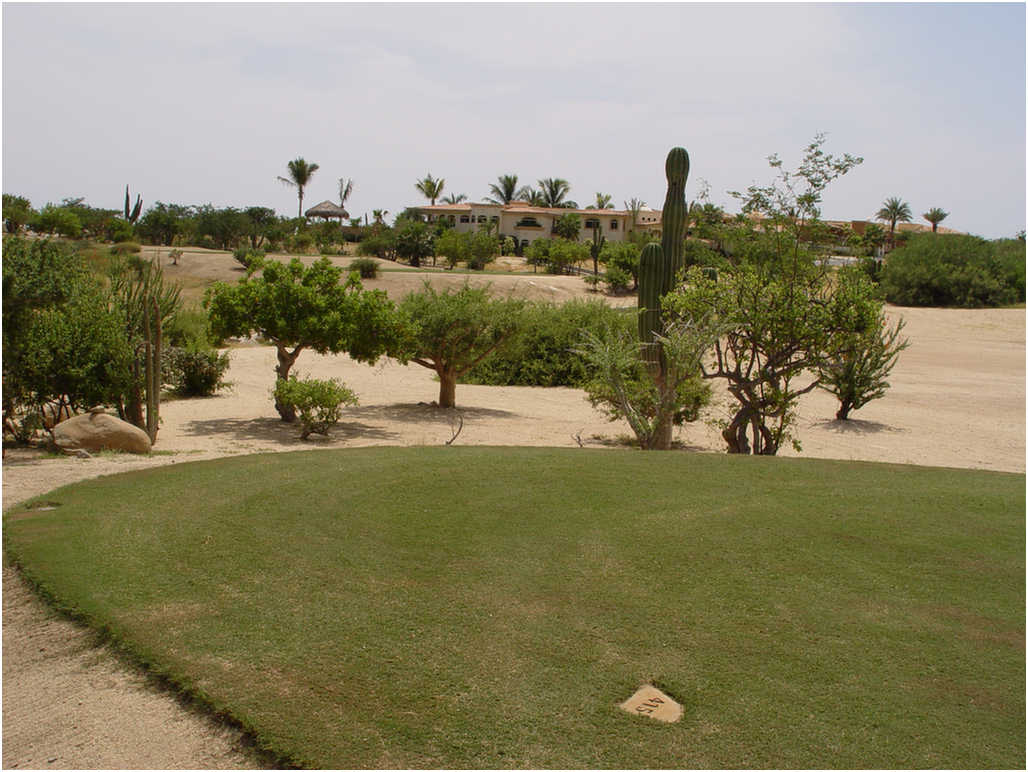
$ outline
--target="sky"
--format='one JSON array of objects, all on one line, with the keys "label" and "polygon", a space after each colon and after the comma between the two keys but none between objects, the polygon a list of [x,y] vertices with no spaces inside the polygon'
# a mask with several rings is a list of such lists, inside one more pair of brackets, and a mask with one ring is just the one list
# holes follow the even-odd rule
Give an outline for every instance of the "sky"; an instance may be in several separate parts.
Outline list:
[{"label": "sky", "polygon": [[916,223],[933,206],[951,213],[943,225],[990,238],[1011,237],[1026,226],[1025,4],[758,4],[472,3],[466,4],[4,3],[2,10],[2,192],[27,196],[35,207],[81,195],[93,207],[122,208],[126,183],[145,202],[268,207],[290,217],[298,211],[296,191],[277,180],[297,156],[320,165],[305,193],[304,208],[338,196],[338,179],[352,178],[355,186],[346,206],[353,217],[426,203],[414,184],[428,174],[445,179],[445,191],[483,200],[500,174],[517,174],[521,185],[556,176],[571,182],[571,197],[585,207],[599,192],[611,194],[618,209],[634,196],[660,209],[665,194],[664,159],[670,147],[685,146],[691,157],[688,200],[709,184],[709,200],[738,212],[730,191],[772,182],[771,153],[793,169],[816,134],[826,133],[826,152],[859,156],[865,161],[828,188],[821,207],[825,219],[871,219],[889,196],[909,202]]}]

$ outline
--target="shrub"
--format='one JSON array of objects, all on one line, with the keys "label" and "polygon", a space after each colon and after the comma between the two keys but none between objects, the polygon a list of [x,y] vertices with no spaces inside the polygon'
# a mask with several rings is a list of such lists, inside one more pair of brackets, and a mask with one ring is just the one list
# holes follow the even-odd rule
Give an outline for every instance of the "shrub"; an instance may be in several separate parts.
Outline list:
[{"label": "shrub", "polygon": [[134,229],[132,224],[125,220],[120,218],[111,218],[106,223],[104,229],[104,234],[107,240],[118,243],[130,241],[134,236]]},{"label": "shrub", "polygon": [[607,285],[607,291],[614,294],[628,291],[630,283],[633,283],[633,277],[626,271],[616,266],[610,266],[600,279]]},{"label": "shrub", "polygon": [[168,345],[180,347],[199,346],[204,348],[219,347],[224,343],[223,339],[217,338],[211,330],[207,312],[201,308],[181,309],[170,318],[163,328],[163,336]]},{"label": "shrub", "polygon": [[121,256],[139,254],[141,251],[141,245],[134,242],[123,242],[112,245],[110,249],[111,254]]},{"label": "shrub", "polygon": [[256,262],[258,262],[266,256],[264,250],[259,249],[255,249],[249,246],[245,246],[233,250],[233,258],[249,271]]},{"label": "shrub", "polygon": [[582,330],[612,327],[631,332],[635,330],[635,315],[609,307],[599,299],[569,301],[561,305],[542,302],[528,303],[519,315],[517,332],[505,347],[474,367],[466,376],[466,382],[489,385],[517,385],[582,387],[593,377],[582,356],[571,351],[580,343]]},{"label": "shrub", "polygon": [[977,307],[1007,305],[1025,301],[1025,245],[1018,240],[1003,240],[992,242],[971,235],[925,233],[911,236],[906,245],[890,253],[881,274],[881,283],[888,301],[899,305]]},{"label": "shrub", "polygon": [[[620,280],[623,276],[627,276],[631,283],[630,289],[636,289],[639,267],[639,259],[641,248],[636,242],[607,242],[601,251],[599,258],[600,262],[607,266],[607,271],[616,270],[613,278]],[[629,289],[628,281],[622,281],[616,288],[610,285],[612,290],[619,289]]]},{"label": "shrub", "polygon": [[500,248],[500,243],[497,237],[483,231],[479,231],[469,235],[468,244],[468,268],[472,270],[483,270],[487,265],[495,260]]},{"label": "shrub", "polygon": [[392,229],[384,229],[377,233],[372,232],[359,242],[357,248],[357,254],[361,256],[368,256],[391,260],[395,259],[395,237]]},{"label": "shrub", "polygon": [[286,239],[286,247],[289,252],[295,254],[306,254],[310,252],[315,243],[315,239],[313,235],[307,232],[301,232],[292,235]]},{"label": "shrub", "polygon": [[176,393],[182,396],[211,396],[219,389],[227,385],[224,378],[230,362],[228,352],[222,353],[213,348],[204,348],[192,345],[185,347],[174,346],[168,349],[162,362],[164,380],[171,385]]},{"label": "shrub", "polygon": [[468,235],[449,228],[437,236],[435,240],[435,249],[436,255],[441,256],[445,259],[447,266],[452,269],[459,263],[468,259],[469,247]]},{"label": "shrub", "polygon": [[372,279],[377,278],[379,270],[379,264],[377,260],[365,257],[352,260],[349,265],[349,270],[358,272],[362,279]]},{"label": "shrub", "polygon": [[343,405],[358,405],[358,398],[353,392],[336,379],[322,380],[307,378],[300,380],[294,375],[287,379],[278,379],[274,393],[275,402],[296,411],[301,427],[300,439],[305,439],[312,433],[327,435],[329,430],[340,418]]}]

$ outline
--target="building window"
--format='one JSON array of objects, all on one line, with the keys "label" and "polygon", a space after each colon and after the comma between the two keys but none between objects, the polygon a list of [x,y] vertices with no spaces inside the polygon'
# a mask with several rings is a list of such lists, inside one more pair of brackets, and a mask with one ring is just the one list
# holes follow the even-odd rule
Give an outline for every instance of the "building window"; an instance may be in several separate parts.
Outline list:
[{"label": "building window", "polygon": [[584,225],[584,229],[595,229],[600,227],[600,221],[597,219],[586,219]]},{"label": "building window", "polygon": [[542,227],[535,217],[527,216],[522,218],[517,222],[516,227]]},{"label": "building window", "polygon": [[615,218],[610,221],[610,230],[615,231],[618,229],[618,222]]},{"label": "building window", "polygon": [[453,214],[449,215],[449,221],[451,224],[455,223],[455,215],[451,215]]},{"label": "building window", "polygon": [[499,218],[498,216],[494,215],[490,217],[490,221],[493,222],[498,222]]},{"label": "building window", "polygon": [[479,215],[477,219],[478,224],[479,223],[485,223],[487,219],[488,218],[484,215]]},{"label": "building window", "polygon": [[468,215],[461,215],[460,218],[460,222],[463,223],[469,223],[470,221],[470,216]]}]

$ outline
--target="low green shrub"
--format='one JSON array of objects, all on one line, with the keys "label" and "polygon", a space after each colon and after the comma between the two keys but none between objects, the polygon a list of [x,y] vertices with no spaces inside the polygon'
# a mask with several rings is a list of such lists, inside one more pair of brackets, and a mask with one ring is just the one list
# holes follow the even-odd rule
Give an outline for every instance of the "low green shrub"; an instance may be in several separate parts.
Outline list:
[{"label": "low green shrub", "polygon": [[358,398],[353,392],[336,379],[322,380],[307,378],[301,380],[294,375],[287,379],[278,379],[273,395],[277,404],[295,410],[301,428],[300,439],[306,439],[311,433],[319,433],[327,436],[330,428],[340,420],[343,405],[358,405]]},{"label": "low green shrub", "polygon": [[255,249],[249,246],[245,246],[237,248],[233,252],[233,258],[249,271],[254,263],[264,259],[266,252],[260,249]]},{"label": "low green shrub", "polygon": [[302,232],[291,235],[286,241],[286,247],[288,251],[293,254],[305,254],[309,253],[315,244],[315,239],[314,235],[308,232]]},{"label": "low green shrub", "polygon": [[211,396],[218,390],[228,385],[224,380],[230,361],[228,352],[220,353],[217,349],[194,346],[181,347],[173,346],[166,351],[162,363],[165,382],[170,384],[175,392],[181,396]]},{"label": "low green shrub", "polygon": [[1025,302],[1025,243],[1017,239],[990,241],[974,236],[958,234],[923,233],[910,236],[906,245],[891,252],[881,273],[881,282],[887,301],[898,305],[919,306],[993,307]]},{"label": "low green shrub", "polygon": [[123,242],[117,243],[110,247],[111,254],[121,256],[136,254],[141,253],[141,246],[138,242]]},{"label": "low green shrub", "polygon": [[377,278],[379,270],[379,264],[377,260],[365,257],[355,259],[350,262],[349,271],[357,271],[362,279],[372,279]]},{"label": "low green shrub", "polygon": [[395,239],[393,233],[389,228],[376,233],[372,232],[360,241],[357,246],[357,254],[360,256],[368,256],[391,260],[395,259]]},{"label": "low green shrub", "polygon": [[539,302],[527,304],[520,315],[518,330],[507,345],[473,368],[464,378],[467,383],[494,385],[560,386],[581,387],[593,377],[583,357],[571,351],[580,343],[582,330],[612,327],[634,331],[636,323],[634,314],[612,308],[599,299],[571,300],[561,305]]},{"label": "low green shrub", "polygon": [[613,294],[623,293],[628,291],[634,282],[633,276],[626,271],[615,265],[611,265],[601,277],[602,282],[607,285],[607,291]]}]

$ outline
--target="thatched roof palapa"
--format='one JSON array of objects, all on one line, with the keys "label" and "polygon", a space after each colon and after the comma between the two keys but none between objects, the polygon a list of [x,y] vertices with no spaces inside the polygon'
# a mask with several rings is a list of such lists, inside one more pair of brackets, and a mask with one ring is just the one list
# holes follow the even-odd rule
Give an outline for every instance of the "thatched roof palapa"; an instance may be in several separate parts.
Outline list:
[{"label": "thatched roof palapa", "polygon": [[312,217],[318,217],[326,219],[337,218],[341,220],[349,218],[349,213],[343,208],[331,202],[326,200],[305,211],[304,216],[309,218]]}]

